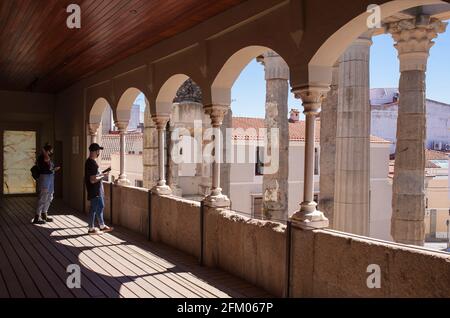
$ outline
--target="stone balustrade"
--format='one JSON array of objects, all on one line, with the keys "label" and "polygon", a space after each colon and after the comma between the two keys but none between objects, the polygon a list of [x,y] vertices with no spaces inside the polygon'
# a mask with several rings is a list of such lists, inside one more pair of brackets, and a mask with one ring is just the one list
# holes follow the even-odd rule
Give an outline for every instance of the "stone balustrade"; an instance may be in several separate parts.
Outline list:
[{"label": "stone balustrade", "polygon": [[[149,227],[151,239],[176,248],[199,259],[206,266],[220,268],[263,288],[274,296],[281,297],[288,295],[292,297],[450,297],[450,254],[401,244],[388,242],[326,229],[304,230],[293,227],[289,228],[276,222],[254,220],[239,215],[230,210],[204,206],[197,202],[177,197],[151,194],[149,190],[117,185],[105,184],[105,215],[108,219],[112,211],[113,223],[147,236]],[[379,268],[380,288],[370,288],[367,282],[371,280],[373,264]],[[112,189],[112,206],[109,204]]]}]

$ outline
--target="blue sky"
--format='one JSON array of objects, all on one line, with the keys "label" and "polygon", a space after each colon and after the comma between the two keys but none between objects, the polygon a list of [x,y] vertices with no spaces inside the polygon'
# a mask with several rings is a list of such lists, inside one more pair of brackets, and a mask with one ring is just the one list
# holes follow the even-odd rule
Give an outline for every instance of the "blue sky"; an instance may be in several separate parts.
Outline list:
[{"label": "blue sky", "polygon": [[[234,116],[264,117],[265,89],[264,73],[263,66],[253,60],[243,71],[235,83],[232,90],[232,110]],[[428,62],[427,79],[427,98],[450,104],[450,30],[443,34],[440,34],[431,50]],[[387,87],[398,87],[399,75],[399,64],[396,50],[393,46],[393,41],[391,35],[381,35],[373,38],[373,44],[371,48],[370,71],[370,88]],[[290,94],[288,104],[290,108],[297,108],[301,109],[301,103]]]},{"label": "blue sky", "polygon": [[[264,70],[262,65],[253,60],[242,72],[232,88],[232,110],[234,116],[258,117],[264,118],[265,106],[265,89]],[[430,52],[430,57],[428,61],[427,80],[427,98],[450,104],[450,30],[442,34],[440,34]],[[381,35],[373,38],[373,44],[371,48],[370,71],[370,84],[371,88],[389,87],[398,87],[399,75],[399,64],[397,56],[397,52],[393,45],[393,41],[391,35]],[[301,109],[301,103],[293,97],[293,94],[289,94],[288,108],[297,108]],[[144,101],[143,96],[139,96],[140,104],[144,107]]]}]

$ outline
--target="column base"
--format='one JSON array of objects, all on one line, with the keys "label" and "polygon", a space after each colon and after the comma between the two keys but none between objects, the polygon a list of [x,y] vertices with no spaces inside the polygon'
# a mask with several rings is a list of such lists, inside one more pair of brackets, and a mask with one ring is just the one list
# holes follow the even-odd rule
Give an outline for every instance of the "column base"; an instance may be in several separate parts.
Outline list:
[{"label": "column base", "polygon": [[175,196],[182,197],[182,190],[179,186],[175,185],[175,186],[173,185],[171,186],[169,186],[171,190],[171,194],[173,194]]},{"label": "column base", "polygon": [[171,195],[172,193],[172,191],[170,187],[166,185],[157,185],[151,189],[151,192],[158,195]]},{"label": "column base", "polygon": [[315,202],[303,202],[301,205],[300,211],[296,212],[292,217],[291,221],[293,226],[305,230],[311,230],[325,228],[329,227],[329,220],[325,217],[324,213],[316,209],[317,205]]},{"label": "column base", "polygon": [[128,179],[124,178],[121,178],[117,179],[115,183],[119,185],[126,186],[132,185],[131,184],[131,183]]},{"label": "column base", "polygon": [[226,195],[221,194],[215,195],[212,194],[206,197],[205,197],[203,201],[205,205],[209,207],[222,208],[230,208],[231,204],[230,200],[229,199]]}]

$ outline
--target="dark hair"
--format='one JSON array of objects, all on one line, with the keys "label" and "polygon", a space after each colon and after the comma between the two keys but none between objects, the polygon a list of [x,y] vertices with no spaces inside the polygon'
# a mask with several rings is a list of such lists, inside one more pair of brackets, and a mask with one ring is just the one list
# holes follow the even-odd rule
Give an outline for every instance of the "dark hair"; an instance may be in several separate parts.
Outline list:
[{"label": "dark hair", "polygon": [[46,143],[43,148],[45,151],[49,151],[53,150],[53,147],[48,143]]}]

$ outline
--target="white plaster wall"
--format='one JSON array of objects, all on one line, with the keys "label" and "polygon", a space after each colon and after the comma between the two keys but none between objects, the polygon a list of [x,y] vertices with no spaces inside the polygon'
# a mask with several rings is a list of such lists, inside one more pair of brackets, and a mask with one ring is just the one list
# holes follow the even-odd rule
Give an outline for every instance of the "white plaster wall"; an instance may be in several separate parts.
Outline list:
[{"label": "white plaster wall", "polygon": [[371,178],[370,185],[370,208],[369,235],[370,237],[384,240],[392,241],[390,230],[392,210],[391,206],[392,196],[392,185],[391,181],[388,177],[389,169],[389,162],[390,146],[385,144],[377,144],[371,143],[370,160],[370,174]]},{"label": "white plaster wall", "polygon": [[[390,144],[379,144],[371,143],[370,161],[371,179],[370,232],[370,236],[376,238],[386,240],[392,240],[390,235],[391,207],[392,186],[388,174],[388,169],[390,149]],[[255,176],[254,172],[255,170],[254,163],[231,164],[231,173],[230,196],[233,210],[245,212],[251,215],[252,209],[251,194],[261,194],[262,190],[262,176]],[[303,201],[304,159],[304,143],[300,142],[291,142],[289,152],[289,175],[288,212],[290,216],[299,210],[299,204]],[[319,193],[319,180],[320,176],[315,176],[314,189],[315,193]],[[240,146],[235,146],[235,150],[245,151],[249,152],[250,147]]]},{"label": "white plaster wall", "polygon": [[386,140],[393,142],[390,148],[391,153],[395,153],[396,131],[396,127],[397,119],[398,115],[396,106],[389,106],[382,110],[380,109],[372,109],[371,114],[371,135],[380,137]]},{"label": "white plaster wall", "polygon": [[[450,144],[449,129],[450,131],[450,105],[442,104],[427,99],[427,138],[426,143],[428,148],[432,148],[434,142],[441,142],[444,144]],[[396,104],[391,106],[372,106],[371,119],[371,133],[372,135],[381,137],[394,143],[391,147],[391,152],[395,152],[396,130],[398,107]]]},{"label": "white plaster wall", "polygon": [[392,210],[391,206],[392,198],[392,185],[388,178],[383,179],[371,179],[370,184],[370,194],[371,198],[370,205],[369,237],[375,238],[383,240],[392,241],[392,238],[390,232]]},{"label": "white plaster wall", "polygon": [[[125,154],[126,160],[125,170],[126,174],[131,186],[135,186],[135,180],[143,180],[143,156],[139,155]],[[120,172],[120,157],[119,153],[113,153],[111,156],[111,169],[112,167],[111,175],[117,180],[119,176]]]}]

